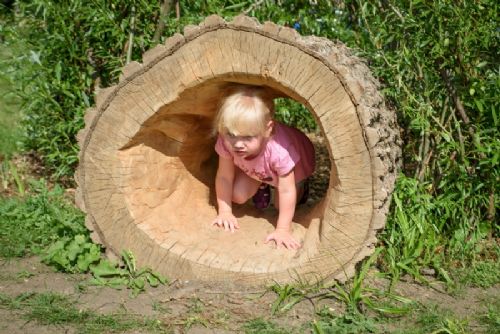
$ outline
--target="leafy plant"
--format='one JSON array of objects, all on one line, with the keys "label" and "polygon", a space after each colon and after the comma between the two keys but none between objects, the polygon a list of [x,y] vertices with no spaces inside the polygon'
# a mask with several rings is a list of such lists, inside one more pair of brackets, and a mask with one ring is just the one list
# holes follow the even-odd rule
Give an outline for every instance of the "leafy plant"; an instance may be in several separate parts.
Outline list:
[{"label": "leafy plant", "polygon": [[[378,289],[369,288],[365,287],[363,283],[370,267],[376,260],[383,249],[378,248],[372,256],[366,261],[362,265],[360,269],[355,275],[353,279],[342,286],[335,281],[332,286],[323,298],[334,298],[345,303],[347,307],[348,313],[354,314],[357,313],[364,313],[364,309],[367,308],[388,315],[399,315],[407,313],[412,302],[411,300],[395,294],[383,292]],[[379,302],[380,299],[383,303]],[[397,303],[397,305],[392,303]]]},{"label": "leafy plant", "polygon": [[65,240],[72,239],[75,235],[88,233],[83,223],[83,216],[80,211],[76,210],[64,195],[64,189],[57,185],[49,189],[45,180],[30,181],[29,190],[30,195],[23,198],[6,198],[0,197],[0,238],[0,256],[8,258],[17,257],[33,254],[42,254],[44,250],[61,239]]},{"label": "leafy plant", "polygon": [[45,251],[45,255],[42,259],[45,263],[54,265],[61,270],[67,272],[88,272],[92,264],[95,264],[101,261],[101,249],[98,245],[94,244],[90,241],[89,237],[81,234],[78,234],[73,237],[65,237],[60,239],[53,244]]},{"label": "leafy plant", "polygon": [[306,292],[292,285],[288,284],[280,285],[279,283],[275,283],[270,287],[271,291],[276,292],[277,296],[276,300],[273,302],[271,311],[273,315],[280,312],[285,312],[289,310],[296,304],[303,300],[306,296]]},{"label": "leafy plant", "polygon": [[319,312],[320,316],[320,319],[312,323],[312,329],[314,334],[346,334],[369,333],[377,332],[375,321],[358,313],[348,312],[342,315],[334,315],[325,308],[325,312]]},{"label": "leafy plant", "polygon": [[91,241],[88,231],[84,225],[82,213],[73,206],[64,195],[64,189],[57,184],[50,191],[44,179],[37,181],[31,181],[28,195],[23,198],[0,198],[0,246],[0,256],[7,258],[24,256],[33,254],[42,255],[42,261],[61,271],[75,273],[91,272],[94,276],[93,283],[117,288],[126,287],[130,288],[135,295],[144,290],[147,283],[153,287],[166,283],[166,279],[148,268],[140,269],[136,267],[135,259],[130,251],[123,251],[122,256],[124,264],[123,268],[101,257],[102,249]]},{"label": "leafy plant", "polygon": [[113,288],[120,289],[125,286],[132,290],[132,294],[135,296],[142,291],[144,291],[147,283],[152,287],[157,287],[158,285],[167,283],[167,279],[149,268],[140,269],[136,267],[136,262],[133,254],[129,251],[122,251],[122,259],[124,263],[123,267],[118,266],[117,264],[107,260],[102,260],[98,263],[90,266],[90,270],[94,277],[90,284],[105,286],[108,286]]},{"label": "leafy plant", "polygon": [[276,107],[276,111],[275,118],[280,121],[286,124],[292,125],[304,131],[312,132],[318,129],[314,119],[309,111],[301,104],[293,100],[284,98],[280,98],[275,100]]},{"label": "leafy plant", "polygon": [[283,334],[290,333],[290,328],[285,329],[279,326],[274,323],[261,318],[257,318],[249,321],[244,324],[243,328],[246,334]]}]

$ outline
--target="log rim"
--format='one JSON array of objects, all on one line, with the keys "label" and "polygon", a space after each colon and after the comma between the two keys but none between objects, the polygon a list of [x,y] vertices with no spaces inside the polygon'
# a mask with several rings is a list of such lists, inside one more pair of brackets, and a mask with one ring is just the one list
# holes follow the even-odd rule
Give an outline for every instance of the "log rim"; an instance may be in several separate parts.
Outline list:
[{"label": "log rim", "polygon": [[[343,90],[347,93],[356,112],[364,142],[371,162],[373,162],[376,147],[371,145],[366,136],[366,127],[362,123],[362,119],[358,107],[360,103],[344,77],[326,57],[301,42],[300,38],[295,38],[299,35],[292,29],[269,23],[278,29],[275,33],[264,30],[263,26],[251,18],[244,16],[238,16],[231,24],[215,19],[215,24],[212,15],[204,21],[212,20],[211,24],[207,25],[203,22],[198,26],[190,26],[185,28],[184,35],[177,34],[166,41],[173,44],[163,50],[160,54],[147,61],[143,59],[143,64],[129,75],[123,76],[117,85],[106,88],[105,99],[96,105],[95,114],[90,123],[85,126],[86,135],[81,142],[81,148],[79,158],[83,162],[93,132],[101,117],[120,90],[137,77],[148,71],[163,59],[172,55],[182,47],[206,33],[222,29],[227,29],[235,31],[243,31],[260,35],[296,48],[319,61],[339,79]],[[369,225],[366,229],[366,233],[363,244],[354,252],[350,260],[344,263],[332,276],[342,281],[348,278],[353,273],[347,273],[360,261],[374,251],[372,246],[376,241],[375,232],[385,224],[376,223],[374,217],[382,211],[383,207],[387,207],[387,198],[385,204],[378,208],[373,205],[373,213]],[[90,219],[89,223],[94,227],[94,232],[98,233],[101,240],[105,239],[91,212],[86,212]],[[85,184],[85,169],[79,168],[77,172],[77,176],[80,190]],[[376,182],[372,182],[372,198],[377,194]],[[89,202],[84,192],[81,205],[85,211],[85,202]],[[376,177],[376,171],[374,167],[370,166],[372,178]],[[338,277],[343,271],[345,275],[344,279]],[[330,162],[334,163],[330,152]],[[283,36],[279,31],[286,31]],[[382,212],[384,220],[386,213]]]}]

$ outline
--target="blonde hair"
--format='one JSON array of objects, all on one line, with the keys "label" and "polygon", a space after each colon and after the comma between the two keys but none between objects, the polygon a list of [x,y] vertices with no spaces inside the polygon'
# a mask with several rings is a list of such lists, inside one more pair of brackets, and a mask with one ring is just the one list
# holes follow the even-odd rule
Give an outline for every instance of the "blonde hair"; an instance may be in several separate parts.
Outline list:
[{"label": "blonde hair", "polygon": [[273,100],[269,95],[264,88],[256,86],[247,86],[239,85],[230,89],[230,94],[224,99],[215,120],[214,129],[219,133],[224,134],[229,133],[239,136],[239,135],[248,136],[261,135],[265,133],[268,124],[272,119],[274,112],[274,104]]}]

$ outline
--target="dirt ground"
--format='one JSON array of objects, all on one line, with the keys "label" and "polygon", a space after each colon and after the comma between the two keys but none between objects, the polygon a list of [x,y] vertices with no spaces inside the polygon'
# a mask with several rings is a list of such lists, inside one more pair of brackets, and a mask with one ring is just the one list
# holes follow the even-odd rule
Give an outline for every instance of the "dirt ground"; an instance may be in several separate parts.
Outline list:
[{"label": "dirt ground", "polygon": [[[284,328],[297,327],[314,319],[315,311],[324,306],[340,313],[345,309],[342,304],[333,300],[313,301],[304,300],[292,308],[289,312],[271,317],[271,306],[277,296],[265,288],[252,290],[232,288],[226,289],[200,282],[186,281],[174,281],[168,285],[148,289],[134,298],[130,296],[130,291],[102,287],[88,286],[81,288],[90,277],[86,275],[76,275],[59,273],[41,263],[39,257],[32,257],[0,262],[0,294],[14,297],[24,293],[36,293],[53,292],[67,296],[76,301],[74,306],[81,310],[91,310],[99,314],[127,313],[158,319],[163,325],[174,333],[239,333],[244,323],[257,318],[261,318],[271,320]],[[451,296],[445,292],[440,284],[434,284],[432,288],[413,282],[401,282],[397,285],[396,292],[417,301],[428,304],[435,304],[452,311],[456,316],[465,317],[485,312],[484,300],[499,298],[498,286],[487,289],[469,288],[457,296]],[[21,333],[75,333],[75,328],[64,326],[46,326],[23,319],[21,311],[0,307],[0,333],[16,334]],[[366,282],[370,287],[383,288],[389,283],[385,280],[370,275]]]},{"label": "dirt ground", "polygon": [[[130,291],[103,287],[89,286],[82,290],[77,287],[91,278],[87,275],[75,275],[59,273],[40,262],[38,257],[12,260],[0,264],[0,293],[13,297],[25,292],[54,292],[69,296],[77,301],[76,307],[80,309],[92,310],[100,314],[110,314],[124,312],[158,319],[176,333],[236,333],[246,321],[260,317],[270,318],[270,306],[274,300],[273,294],[265,289],[238,289],[225,290],[219,287],[200,282],[186,281],[175,281],[166,286],[151,288],[134,298],[130,296]],[[45,327],[22,319],[18,313],[0,307],[0,333],[68,333],[72,330],[64,327]],[[314,308],[311,303],[301,303],[295,309],[283,316],[272,319],[279,324],[286,325],[303,323],[313,318]],[[189,321],[196,322],[195,315],[209,328],[196,323],[187,329]],[[30,277],[24,277],[23,273],[29,273]]]}]

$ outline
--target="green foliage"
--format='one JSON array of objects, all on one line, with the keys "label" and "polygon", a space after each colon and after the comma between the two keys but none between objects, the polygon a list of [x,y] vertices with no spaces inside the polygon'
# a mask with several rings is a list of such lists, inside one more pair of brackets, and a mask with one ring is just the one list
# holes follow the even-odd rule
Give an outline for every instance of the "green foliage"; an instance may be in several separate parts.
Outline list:
[{"label": "green foliage", "polygon": [[137,330],[146,330],[150,333],[165,333],[159,320],[140,317],[136,315],[123,313],[102,315],[90,310],[75,308],[75,301],[63,295],[52,293],[24,293],[15,297],[11,297],[0,294],[0,307],[4,307],[10,309],[20,311],[27,321],[35,321],[40,324],[47,325],[70,326],[76,328],[78,333],[120,333]]},{"label": "green foliage", "polygon": [[[2,101],[0,105],[0,158],[5,157],[9,158],[17,149],[17,143],[21,137],[21,131],[18,123],[20,118],[19,112],[18,112],[20,101],[11,88],[11,84],[5,74],[9,70],[1,60],[0,63],[0,97]],[[11,56],[6,49],[2,48],[0,50],[0,59],[4,59]],[[0,17],[0,40],[1,40],[3,25]]]},{"label": "green foliage", "polygon": [[407,298],[377,289],[366,287],[363,283],[369,269],[382,251],[380,247],[361,267],[353,279],[343,285],[335,282],[327,286],[316,286],[300,284],[296,286],[288,284],[284,285],[275,284],[271,286],[271,290],[278,296],[272,306],[272,314],[288,311],[296,304],[305,299],[311,300],[316,299],[334,299],[341,302],[345,305],[346,311],[341,314],[332,309],[324,307],[318,311],[319,319],[311,323],[313,332],[317,334],[330,333],[367,333],[378,332],[375,320],[367,316],[367,309],[374,311],[381,315],[389,317],[399,317],[407,314],[414,308],[414,303]]},{"label": "green foliage", "polygon": [[412,305],[412,301],[404,297],[387,292],[378,289],[366,287],[364,281],[369,269],[376,260],[382,250],[379,247],[372,256],[366,261],[362,265],[360,269],[355,275],[353,279],[342,285],[334,281],[322,298],[333,298],[344,303],[349,314],[353,315],[358,314],[362,315],[367,308],[385,315],[401,315],[407,313]]},{"label": "green foliage", "polygon": [[247,322],[243,325],[243,329],[246,334],[286,334],[290,333],[290,328],[285,329],[279,326],[272,322],[267,321],[261,318],[257,318]]},{"label": "green foliage", "polygon": [[306,295],[305,291],[298,288],[294,286],[289,284],[281,285],[278,283],[274,283],[269,289],[277,294],[276,300],[272,303],[272,311],[271,309],[273,315],[280,312],[285,312],[291,309],[294,305],[298,303],[304,299]]},{"label": "green foliage", "polygon": [[90,266],[90,270],[94,277],[91,283],[93,285],[108,286],[113,288],[120,289],[125,286],[132,290],[132,294],[135,296],[139,293],[145,290],[146,285],[148,284],[152,287],[157,287],[158,285],[167,283],[167,279],[161,275],[153,271],[149,268],[137,268],[135,259],[133,255],[130,251],[122,251],[122,259],[125,265],[121,267],[114,263],[108,260],[100,260],[99,263]]},{"label": "green foliage", "polygon": [[439,334],[437,333],[450,334],[465,334],[470,332],[467,320],[460,319],[448,310],[442,309],[434,305],[429,307],[425,307],[418,312],[416,321],[419,326],[411,331],[410,333],[432,333]]},{"label": "green foliage", "polygon": [[6,191],[10,189],[15,189],[18,195],[24,196],[25,192],[25,186],[24,182],[21,177],[17,166],[10,160],[7,159],[0,162],[0,180],[2,188],[1,190]]},{"label": "green foliage", "polygon": [[370,319],[359,313],[353,312],[355,313],[350,312],[340,315],[333,315],[328,309],[324,309],[319,312],[320,319],[312,323],[313,334],[346,334],[369,333],[374,333],[378,332],[374,320]]},{"label": "green foliage", "polygon": [[63,188],[56,184],[50,191],[44,179],[39,181],[32,181],[29,190],[30,194],[23,198],[0,198],[0,256],[6,258],[19,257],[35,254],[42,256],[42,261],[63,272],[80,273],[91,272],[94,277],[92,284],[110,286],[115,288],[128,287],[135,296],[145,289],[146,285],[154,287],[165,283],[167,279],[148,268],[137,268],[135,259],[130,251],[122,252],[123,267],[102,258],[101,253],[101,247],[93,243],[83,222],[83,215],[65,198]]},{"label": "green foliage", "polygon": [[58,240],[47,249],[43,258],[44,262],[55,266],[59,269],[66,272],[87,272],[92,264],[101,261],[101,251],[100,247],[92,243],[86,235],[78,234],[72,237],[64,237]]},{"label": "green foliage", "polygon": [[397,182],[391,213],[383,237],[385,266],[397,279],[402,271],[419,278],[419,270],[425,266],[434,267],[441,278],[449,280],[446,268],[453,265],[452,260],[465,261],[476,255],[481,240],[499,232],[494,208],[499,207],[499,167],[498,110],[500,81],[495,61],[498,57],[498,31],[495,23],[498,9],[494,1],[463,2],[433,1],[346,1],[345,5],[349,10],[353,39],[345,40],[352,46],[358,47],[363,55],[370,60],[370,67],[384,85],[384,93],[399,112],[399,120],[404,128],[404,174]]},{"label": "green foliage", "polygon": [[458,268],[453,271],[454,276],[457,277],[458,282],[466,286],[472,286],[484,288],[488,288],[500,284],[500,263],[497,261],[478,261],[467,265],[462,268]]},{"label": "green foliage", "polygon": [[500,303],[497,299],[493,299],[492,301],[488,303],[487,308],[487,312],[483,314],[479,315],[479,319],[483,325],[487,327],[485,333],[500,333]]},{"label": "green foliage", "polygon": [[0,197],[0,245],[0,256],[8,258],[24,256],[32,254],[41,254],[43,250],[60,240],[72,239],[75,235],[88,233],[84,226],[82,213],[74,208],[64,196],[64,189],[57,185],[49,191],[44,180],[37,181],[32,181],[30,191],[33,195],[22,198],[6,198]]},{"label": "green foliage", "polygon": [[276,111],[275,116],[276,120],[280,121],[286,124],[292,125],[304,131],[312,132],[318,129],[315,121],[308,109],[301,104],[291,99],[280,98],[275,100],[276,107]]}]

